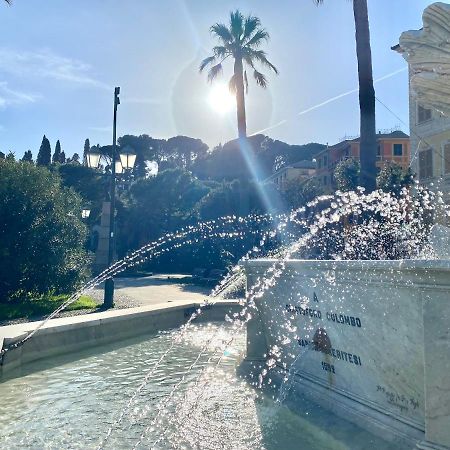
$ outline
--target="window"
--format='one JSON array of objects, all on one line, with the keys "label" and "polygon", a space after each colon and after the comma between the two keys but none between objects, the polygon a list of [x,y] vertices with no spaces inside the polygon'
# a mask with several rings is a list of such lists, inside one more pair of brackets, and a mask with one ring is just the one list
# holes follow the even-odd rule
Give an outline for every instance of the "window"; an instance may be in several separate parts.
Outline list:
[{"label": "window", "polygon": [[327,185],[327,176],[324,176],[323,179],[323,184],[326,185]]},{"label": "window", "polygon": [[422,179],[429,178],[433,176],[432,155],[432,149],[429,149],[419,152],[419,178]]},{"label": "window", "polygon": [[324,167],[327,167],[328,163],[328,159],[326,154],[324,157],[324,163],[323,161]]},{"label": "window", "polygon": [[444,166],[444,174],[446,174],[450,173],[450,143],[446,143],[443,148]]},{"label": "window", "polygon": [[425,108],[420,105],[418,105],[417,118],[418,116],[417,123],[420,124],[429,121],[432,117],[432,113],[431,109]]},{"label": "window", "polygon": [[322,158],[319,158],[317,162],[317,166],[318,164],[317,168],[320,169],[322,166]]},{"label": "window", "polygon": [[403,144],[393,144],[393,156],[402,156],[403,154]]},{"label": "window", "polygon": [[382,160],[382,157],[381,146],[379,143],[377,146],[377,160]]}]

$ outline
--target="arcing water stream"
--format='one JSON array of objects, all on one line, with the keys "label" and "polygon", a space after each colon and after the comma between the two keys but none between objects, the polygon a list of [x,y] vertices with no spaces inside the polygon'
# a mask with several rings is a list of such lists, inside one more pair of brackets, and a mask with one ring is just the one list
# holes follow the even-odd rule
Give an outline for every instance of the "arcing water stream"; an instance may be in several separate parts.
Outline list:
[{"label": "arcing water stream", "polygon": [[[218,367],[223,359],[227,348],[235,341],[243,327],[251,318],[256,299],[277,283],[285,268],[285,261],[296,256],[323,259],[391,259],[424,257],[433,258],[433,252],[427,240],[436,204],[441,206],[443,218],[449,214],[443,204],[441,195],[417,188],[412,192],[405,189],[397,196],[379,191],[364,196],[361,192],[338,193],[334,196],[324,196],[280,219],[275,230],[256,231],[250,227],[257,225],[268,227],[273,219],[268,216],[252,216],[245,218],[227,217],[173,233],[147,245],[112,266],[87,284],[46,320],[51,318],[82,294],[101,282],[125,269],[178,247],[191,244],[205,238],[240,239],[251,233],[262,233],[260,246],[253,248],[245,258],[263,254],[266,241],[283,236],[280,247],[270,268],[249,287],[240,314],[234,314],[231,335],[211,352],[210,345],[218,338],[215,334],[205,341],[197,355],[183,372],[179,373],[172,387],[158,403],[156,407],[157,412],[132,445],[137,449],[150,431],[153,449],[170,432],[167,424],[173,423],[169,406],[185,382],[197,370],[197,376],[193,384],[196,389],[215,359],[214,367]],[[150,367],[127,401],[116,414],[97,448],[103,448],[110,440],[125,418],[129,420],[135,416],[135,405],[171,351],[176,351],[192,328],[194,319],[203,311],[200,307],[182,328],[173,334],[171,342]],[[269,351],[266,365],[255,377],[255,386],[262,387],[266,378],[271,384],[270,371],[276,365],[279,349],[274,348]],[[243,273],[238,267],[230,271],[230,275],[212,292],[210,302],[236,284]],[[187,401],[193,409],[184,412],[185,419],[192,417],[203,395],[198,395],[194,403],[188,401],[190,394],[186,390],[181,401],[183,406]],[[285,400],[290,376],[288,371],[278,396],[281,402]],[[23,345],[46,322],[43,322],[18,344]],[[209,355],[202,369],[196,369],[209,350]],[[139,420],[145,419],[149,409],[139,412]],[[295,339],[297,329],[286,329],[292,335],[288,339]],[[206,386],[202,385],[200,392],[205,391]]]}]

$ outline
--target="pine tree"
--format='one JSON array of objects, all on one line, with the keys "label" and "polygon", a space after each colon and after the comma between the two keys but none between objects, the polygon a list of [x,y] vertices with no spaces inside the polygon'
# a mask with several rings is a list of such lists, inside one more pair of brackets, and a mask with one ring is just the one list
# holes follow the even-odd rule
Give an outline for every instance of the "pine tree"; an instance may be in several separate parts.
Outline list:
[{"label": "pine tree", "polygon": [[28,162],[33,163],[32,154],[31,150],[26,150],[22,159],[23,162]]},{"label": "pine tree", "polygon": [[37,157],[37,165],[40,166],[49,166],[51,162],[51,148],[50,143],[46,136],[44,134],[42,141]]},{"label": "pine tree", "polygon": [[89,139],[86,139],[85,141],[83,155],[83,164],[86,165],[87,165],[87,155],[90,150],[90,143]]},{"label": "pine tree", "polygon": [[55,149],[52,160],[52,163],[61,163],[61,147],[60,142],[58,139],[55,146]]}]

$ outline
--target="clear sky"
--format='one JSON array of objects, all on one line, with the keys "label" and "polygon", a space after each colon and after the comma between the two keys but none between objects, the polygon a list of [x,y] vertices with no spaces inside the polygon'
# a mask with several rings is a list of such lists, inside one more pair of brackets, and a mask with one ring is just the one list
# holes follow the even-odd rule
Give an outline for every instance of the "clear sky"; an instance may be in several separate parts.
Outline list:
[{"label": "clear sky", "polygon": [[[357,78],[352,7],[348,0],[325,0],[322,6],[316,7],[312,0],[115,0],[14,0],[12,7],[0,4],[0,151],[13,150],[19,158],[30,148],[35,156],[44,133],[53,146],[58,138],[66,154],[82,153],[85,137],[93,144],[109,144],[111,140],[113,89],[117,84],[122,90],[118,121],[118,134],[146,134],[164,139],[178,134],[201,138],[211,146],[236,137],[235,113],[220,114],[207,102],[211,86],[207,84],[206,75],[198,75],[198,65],[214,44],[208,29],[213,23],[227,21],[230,10],[238,8],[245,14],[251,13],[258,16],[271,35],[271,40],[265,47],[271,60],[280,70],[279,76],[269,75],[270,86],[265,92],[251,81],[248,98],[248,133],[270,128],[265,133],[274,138],[297,144],[310,142],[335,143],[345,135],[359,134],[358,100],[356,91],[312,110],[309,109],[357,88]],[[423,0],[369,0],[374,79],[397,73],[376,83],[376,95],[404,121],[408,122],[408,80],[405,63],[401,56],[390,50],[404,30],[421,28],[423,9],[432,2]],[[389,112],[377,103],[377,128],[386,129],[399,125],[405,131],[409,130]],[[224,81],[228,80],[232,70],[229,64],[224,71]]]}]

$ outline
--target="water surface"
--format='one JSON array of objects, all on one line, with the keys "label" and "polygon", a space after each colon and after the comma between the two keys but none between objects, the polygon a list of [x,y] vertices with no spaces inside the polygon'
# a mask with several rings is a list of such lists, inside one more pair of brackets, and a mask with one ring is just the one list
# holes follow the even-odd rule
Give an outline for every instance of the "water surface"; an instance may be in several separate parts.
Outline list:
[{"label": "water surface", "polygon": [[[222,324],[206,324],[190,328],[156,370],[106,442],[105,448],[132,448],[139,442],[138,448],[177,449],[303,449],[307,450],[340,449],[383,449],[394,448],[355,426],[308,403],[296,404],[296,412],[275,402],[268,393],[262,395],[236,376],[236,369],[241,360],[245,345],[245,334]],[[31,364],[26,372],[15,373],[21,377],[4,379],[0,386],[1,409],[0,414],[0,449],[94,449],[100,443],[148,372],[172,342],[177,330],[144,339],[127,341],[124,347],[106,346],[67,357],[59,357],[49,361]],[[205,351],[174,393],[174,388],[205,347]],[[278,391],[273,388],[275,398]]]}]

